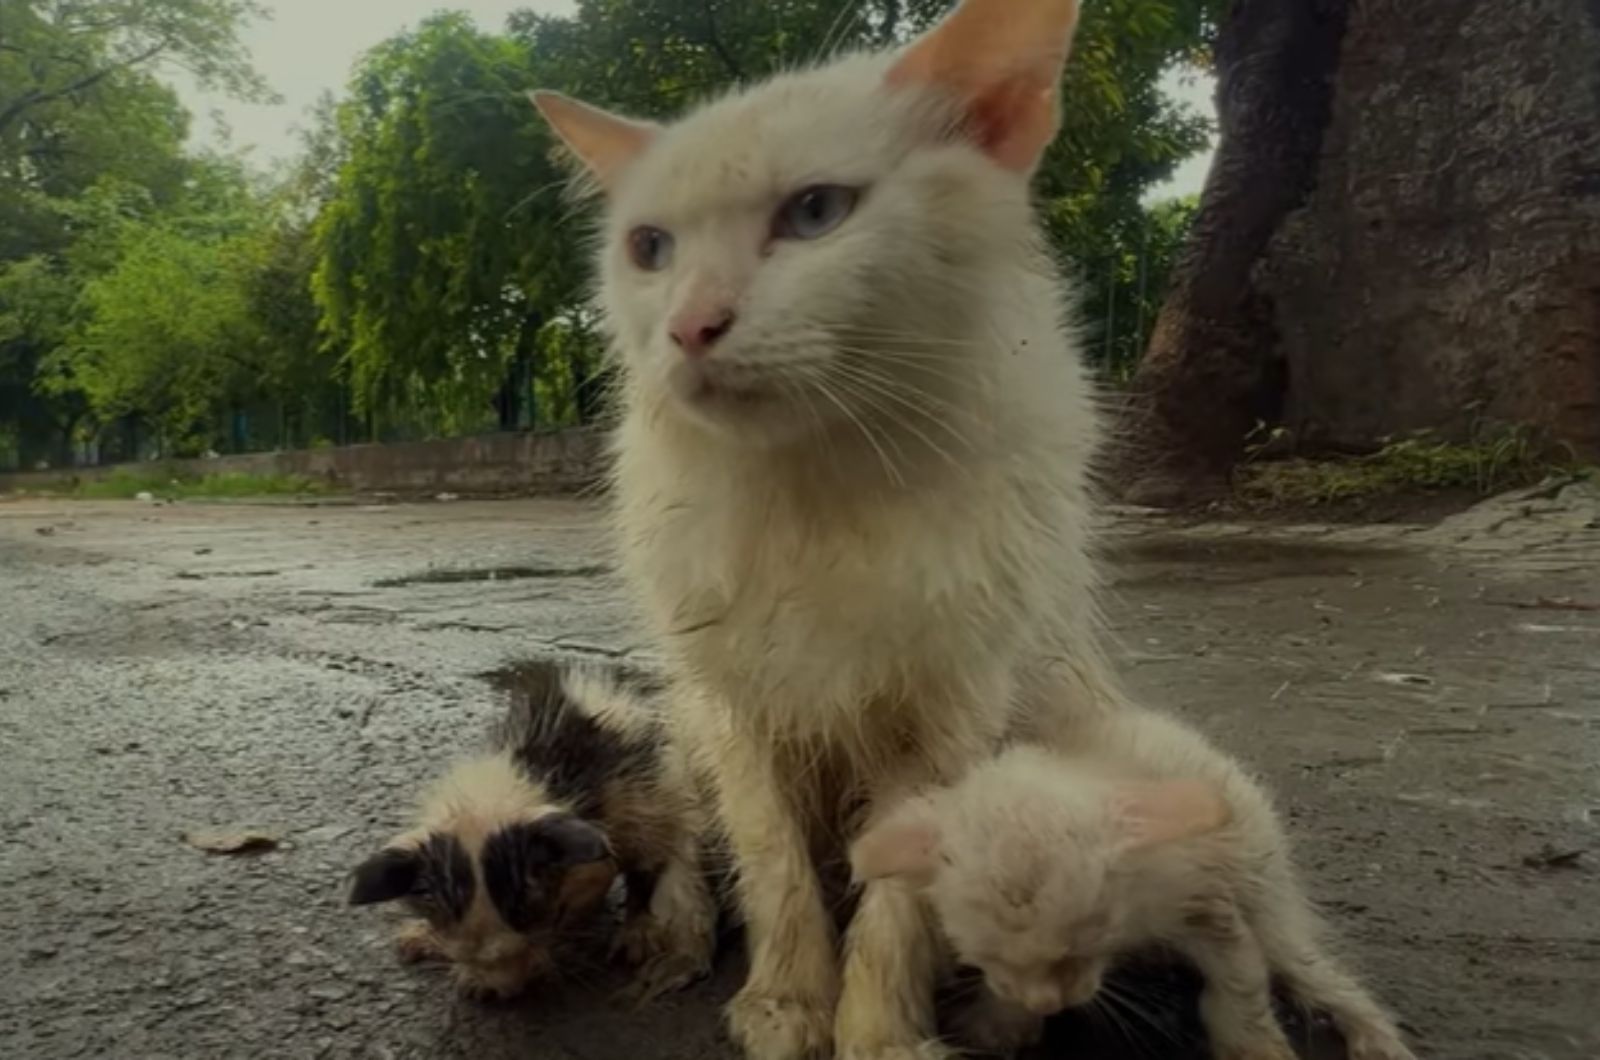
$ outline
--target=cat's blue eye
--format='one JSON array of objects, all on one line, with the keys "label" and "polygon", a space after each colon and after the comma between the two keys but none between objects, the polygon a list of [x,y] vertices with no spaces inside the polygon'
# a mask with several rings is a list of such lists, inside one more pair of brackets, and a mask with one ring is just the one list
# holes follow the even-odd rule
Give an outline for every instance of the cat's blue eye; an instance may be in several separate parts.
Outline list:
[{"label": "cat's blue eye", "polygon": [[646,271],[659,271],[671,263],[674,247],[674,238],[669,232],[653,226],[643,225],[630,230],[627,239],[629,256],[635,266]]},{"label": "cat's blue eye", "polygon": [[783,238],[806,240],[815,239],[833,230],[851,214],[860,196],[860,189],[842,185],[813,185],[803,189],[792,196],[780,207],[774,221],[774,235]]}]

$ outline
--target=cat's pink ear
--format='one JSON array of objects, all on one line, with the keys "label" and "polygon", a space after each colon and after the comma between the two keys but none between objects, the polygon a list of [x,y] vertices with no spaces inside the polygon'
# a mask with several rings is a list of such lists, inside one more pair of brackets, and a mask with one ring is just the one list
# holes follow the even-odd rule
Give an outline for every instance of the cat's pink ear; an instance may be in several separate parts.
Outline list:
[{"label": "cat's pink ear", "polygon": [[581,161],[602,187],[610,188],[622,170],[641,154],[659,132],[659,126],[621,117],[553,91],[542,90],[529,93],[530,100],[565,144]]},{"label": "cat's pink ear", "polygon": [[885,819],[862,834],[853,845],[850,854],[853,877],[858,883],[888,878],[902,878],[918,887],[930,884],[939,864],[940,830],[933,806],[924,799],[914,799],[893,810]]},{"label": "cat's pink ear", "polygon": [[1116,806],[1128,849],[1138,849],[1198,836],[1214,831],[1228,823],[1231,812],[1220,791],[1214,785],[1198,780],[1185,779],[1129,784],[1119,790]]},{"label": "cat's pink ear", "polygon": [[910,45],[890,69],[889,84],[933,87],[949,93],[965,107],[965,130],[989,156],[1005,168],[1029,174],[1059,129],[1059,83],[1078,18],[1078,0],[964,0],[956,10]]}]

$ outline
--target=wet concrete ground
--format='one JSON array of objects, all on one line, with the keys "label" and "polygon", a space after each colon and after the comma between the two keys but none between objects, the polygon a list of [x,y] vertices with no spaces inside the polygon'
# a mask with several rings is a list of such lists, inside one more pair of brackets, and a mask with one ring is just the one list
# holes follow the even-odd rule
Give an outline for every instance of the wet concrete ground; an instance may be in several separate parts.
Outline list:
[{"label": "wet concrete ground", "polygon": [[[707,986],[637,1014],[607,1005],[598,982],[495,1009],[454,999],[436,969],[399,968],[390,957],[383,914],[343,907],[343,872],[398,828],[419,781],[477,740],[497,701],[480,674],[533,651],[626,652],[639,644],[606,573],[597,512],[576,502],[531,501],[284,507],[0,500],[0,1054],[9,1057],[694,1058],[726,1056],[713,1008],[737,983],[736,957]],[[1423,1056],[1454,1060],[1591,1060],[1600,1054],[1600,602],[1600,500],[1576,488],[1489,505],[1437,528],[1180,526],[1124,513],[1108,534],[1117,573],[1110,610],[1132,684],[1145,698],[1180,710],[1261,769],[1281,795],[1312,888],[1345,934],[1350,955],[1416,1034]],[[184,831],[206,828],[262,828],[284,837],[279,849],[251,856],[207,855],[184,843]],[[1080,1045],[1049,1056],[1177,1058],[1192,1053],[1157,1036],[1136,1050]]]}]

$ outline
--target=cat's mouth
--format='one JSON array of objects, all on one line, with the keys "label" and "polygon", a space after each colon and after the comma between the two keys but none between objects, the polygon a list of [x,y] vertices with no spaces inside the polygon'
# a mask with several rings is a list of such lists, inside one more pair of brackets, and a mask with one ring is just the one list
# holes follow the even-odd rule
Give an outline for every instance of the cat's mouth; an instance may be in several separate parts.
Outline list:
[{"label": "cat's mouth", "polygon": [[705,366],[685,362],[675,365],[670,374],[671,384],[678,397],[691,406],[706,408],[722,407],[743,409],[765,404],[775,398],[772,389],[746,373],[710,370]]}]

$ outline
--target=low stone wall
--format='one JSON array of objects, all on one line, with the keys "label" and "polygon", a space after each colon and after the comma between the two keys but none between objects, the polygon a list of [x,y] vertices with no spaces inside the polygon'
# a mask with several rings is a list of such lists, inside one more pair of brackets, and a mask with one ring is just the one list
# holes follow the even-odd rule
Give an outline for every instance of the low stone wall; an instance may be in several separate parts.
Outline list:
[{"label": "low stone wall", "polygon": [[597,483],[603,466],[604,434],[590,428],[561,431],[504,433],[423,442],[364,445],[81,468],[0,474],[0,491],[52,489],[102,478],[116,471],[138,474],[149,473],[296,475],[322,480],[337,489],[358,492],[495,494],[500,493],[570,493]]}]

